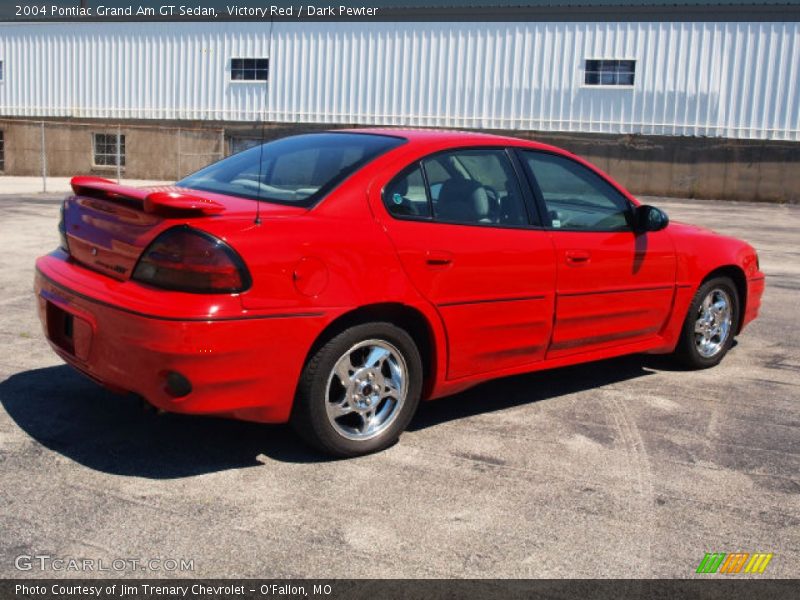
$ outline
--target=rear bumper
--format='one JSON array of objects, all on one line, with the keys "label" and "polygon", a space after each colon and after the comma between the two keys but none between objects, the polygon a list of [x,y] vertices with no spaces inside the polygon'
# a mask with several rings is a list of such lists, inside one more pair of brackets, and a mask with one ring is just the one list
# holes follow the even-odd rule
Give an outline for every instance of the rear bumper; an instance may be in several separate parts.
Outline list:
[{"label": "rear bumper", "polygon": [[757,275],[747,279],[747,298],[741,328],[742,329],[757,317],[760,311],[762,301],[762,297],[765,289],[765,276],[760,271]]},{"label": "rear bumper", "polygon": [[[285,422],[289,418],[296,385],[308,350],[328,320],[323,313],[263,314],[254,317],[244,311],[239,317],[228,315],[222,319],[146,315],[124,306],[115,306],[85,293],[87,286],[77,285],[76,278],[108,279],[51,255],[37,260],[35,290],[39,315],[46,336],[54,351],[69,364],[96,381],[112,389],[139,394],[155,406],[171,412],[220,415],[264,422]],[[175,371],[190,380],[192,391],[183,397],[174,397],[167,389],[167,375]]]}]

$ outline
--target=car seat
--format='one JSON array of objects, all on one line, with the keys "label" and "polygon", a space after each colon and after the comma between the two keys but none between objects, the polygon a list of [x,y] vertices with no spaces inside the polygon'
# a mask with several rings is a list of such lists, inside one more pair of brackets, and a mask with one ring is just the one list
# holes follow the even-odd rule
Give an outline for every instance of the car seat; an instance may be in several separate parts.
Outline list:
[{"label": "car seat", "polygon": [[436,207],[437,217],[444,221],[475,223],[491,223],[489,197],[485,189],[479,182],[460,177],[450,179],[443,183]]}]

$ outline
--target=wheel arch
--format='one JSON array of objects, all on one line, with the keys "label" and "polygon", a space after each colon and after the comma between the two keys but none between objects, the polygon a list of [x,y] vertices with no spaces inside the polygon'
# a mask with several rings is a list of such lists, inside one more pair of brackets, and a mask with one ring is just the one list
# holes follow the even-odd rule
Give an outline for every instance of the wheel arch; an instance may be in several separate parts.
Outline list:
[{"label": "wheel arch", "polygon": [[743,269],[736,265],[730,264],[715,268],[704,277],[698,286],[698,288],[711,279],[718,277],[726,277],[732,280],[736,288],[739,300],[739,304],[735,334],[737,334],[741,331],[747,304],[747,281],[745,273]]},{"label": "wheel arch", "polygon": [[437,374],[437,349],[436,334],[428,317],[420,309],[398,302],[388,302],[367,305],[351,310],[339,316],[326,326],[311,346],[305,358],[305,365],[317,351],[335,336],[351,327],[373,322],[389,322],[403,329],[412,337],[421,355],[423,366],[423,398],[429,393]]}]

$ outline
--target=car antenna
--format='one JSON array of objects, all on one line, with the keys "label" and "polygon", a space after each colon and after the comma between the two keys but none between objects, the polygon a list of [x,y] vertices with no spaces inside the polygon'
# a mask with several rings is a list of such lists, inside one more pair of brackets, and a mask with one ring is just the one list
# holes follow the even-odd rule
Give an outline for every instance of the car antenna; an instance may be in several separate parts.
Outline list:
[{"label": "car antenna", "polygon": [[257,196],[256,215],[254,223],[257,225],[261,224],[260,214],[262,177],[263,153],[263,148],[265,140],[265,118],[267,107],[269,89],[268,85],[269,81],[269,61],[271,60],[272,48],[272,37],[274,21],[271,15],[268,40],[267,77],[264,83],[264,98],[261,116],[261,127],[260,140],[259,161],[257,186]]}]

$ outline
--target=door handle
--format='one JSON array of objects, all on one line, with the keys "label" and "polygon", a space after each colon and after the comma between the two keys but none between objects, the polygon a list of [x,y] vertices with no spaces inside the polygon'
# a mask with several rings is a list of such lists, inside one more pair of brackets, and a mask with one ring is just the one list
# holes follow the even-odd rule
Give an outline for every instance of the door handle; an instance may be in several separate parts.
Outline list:
[{"label": "door handle", "polygon": [[452,264],[453,260],[451,253],[444,251],[428,251],[426,254],[426,264],[430,267],[446,267]]},{"label": "door handle", "polygon": [[565,254],[566,261],[568,265],[575,266],[580,266],[586,264],[590,261],[590,253],[587,251],[567,251]]}]

